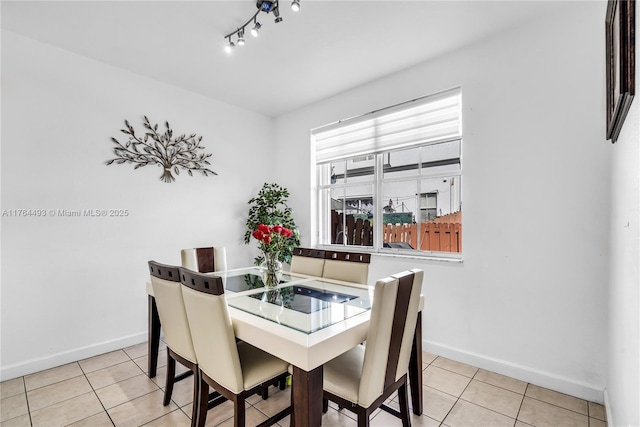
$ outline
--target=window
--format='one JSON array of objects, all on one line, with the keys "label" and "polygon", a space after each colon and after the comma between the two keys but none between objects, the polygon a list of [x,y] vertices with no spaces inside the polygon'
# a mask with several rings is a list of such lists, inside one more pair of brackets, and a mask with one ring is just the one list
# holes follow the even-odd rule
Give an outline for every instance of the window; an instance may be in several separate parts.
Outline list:
[{"label": "window", "polygon": [[420,199],[420,222],[426,222],[431,221],[435,219],[437,215],[437,192],[433,192],[429,193],[425,193],[421,194]]},{"label": "window", "polygon": [[316,129],[312,133],[316,154],[318,210],[318,244],[323,245],[355,246],[381,252],[451,256],[461,253],[462,230],[461,169],[461,92],[458,88]]}]

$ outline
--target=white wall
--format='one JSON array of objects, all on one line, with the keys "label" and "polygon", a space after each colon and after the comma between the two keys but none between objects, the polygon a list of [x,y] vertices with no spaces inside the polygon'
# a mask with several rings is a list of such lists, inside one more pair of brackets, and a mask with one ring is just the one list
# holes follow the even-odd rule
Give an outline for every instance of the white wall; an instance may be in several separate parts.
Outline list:
[{"label": "white wall", "polygon": [[[310,158],[308,129],[460,85],[463,93],[463,236],[464,260],[463,264],[375,256],[371,264],[370,280],[414,266],[426,270],[423,291],[425,296],[424,343],[427,350],[577,396],[602,402],[606,373],[607,296],[610,148],[604,139],[604,2],[573,2],[570,12],[538,21],[494,38],[325,100],[276,119],[276,149],[287,154],[276,180],[291,189],[302,232],[303,244],[311,244],[313,205],[308,164],[289,160]],[[415,41],[414,49],[436,40]]]},{"label": "white wall", "polygon": [[[612,152],[611,233],[611,248],[609,297],[608,382],[606,399],[609,425],[620,426],[640,426],[640,289],[640,223],[640,107],[636,88],[636,95],[617,142],[609,148]],[[636,86],[640,81],[640,67],[636,67]],[[636,32],[636,47],[639,40]],[[639,23],[637,14],[636,25]]]},{"label": "white wall", "polygon": [[[254,255],[242,243],[248,201],[271,175],[261,158],[269,158],[273,135],[273,119],[144,78],[11,33],[2,31],[2,209],[129,209],[129,217],[2,217],[2,227],[1,376],[3,380],[146,340],[146,303],[145,282],[148,278],[147,260],[169,263],[179,264],[179,248],[218,245],[227,246],[230,268],[250,264]],[[176,133],[195,133],[202,136],[206,152],[213,152],[212,169],[218,173],[217,177],[189,176],[183,171],[171,185],[160,181],[161,169],[149,166],[134,171],[132,165],[104,165],[113,156],[110,136],[126,140],[120,131],[126,118],[141,132],[143,114],[162,126],[167,119]]]}]

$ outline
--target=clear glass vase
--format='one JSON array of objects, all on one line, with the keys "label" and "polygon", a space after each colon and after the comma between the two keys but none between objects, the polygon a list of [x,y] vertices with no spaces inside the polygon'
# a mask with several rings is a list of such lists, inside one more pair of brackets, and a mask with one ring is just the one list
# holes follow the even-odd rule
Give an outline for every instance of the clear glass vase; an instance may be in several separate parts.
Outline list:
[{"label": "clear glass vase", "polygon": [[282,270],[283,266],[281,261],[279,261],[279,252],[264,252],[264,259],[260,266],[263,283],[268,289],[272,289],[278,286],[282,278]]}]

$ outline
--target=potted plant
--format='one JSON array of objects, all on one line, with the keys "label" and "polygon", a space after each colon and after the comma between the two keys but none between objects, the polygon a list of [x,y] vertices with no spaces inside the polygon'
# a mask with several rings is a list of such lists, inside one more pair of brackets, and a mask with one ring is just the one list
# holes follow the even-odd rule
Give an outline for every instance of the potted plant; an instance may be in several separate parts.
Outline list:
[{"label": "potted plant", "polygon": [[[264,225],[272,227],[277,225],[285,228],[291,231],[291,234],[287,236],[279,246],[279,251],[278,260],[282,262],[290,263],[293,248],[300,245],[300,234],[292,214],[292,210],[287,204],[287,200],[290,194],[287,189],[275,183],[265,183],[257,196],[249,200],[248,204],[250,205],[246,224],[247,228],[244,238],[245,244],[249,244],[254,233],[260,225]],[[260,256],[255,259],[255,264],[258,265],[264,260],[264,256]]]}]

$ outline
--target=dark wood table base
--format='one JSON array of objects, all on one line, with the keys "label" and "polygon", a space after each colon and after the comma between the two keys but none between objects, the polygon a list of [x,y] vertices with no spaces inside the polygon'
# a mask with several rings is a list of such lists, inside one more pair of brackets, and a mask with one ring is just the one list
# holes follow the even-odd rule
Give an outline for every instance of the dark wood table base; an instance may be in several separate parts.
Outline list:
[{"label": "dark wood table base", "polygon": [[291,426],[316,427],[321,426],[322,412],[323,382],[323,367],[322,365],[310,371],[305,371],[295,366],[293,367],[292,390],[292,418]]},{"label": "dark wood table base", "polygon": [[[294,410],[291,419],[291,425],[314,427],[314,420],[322,420],[322,402],[323,370],[321,366],[308,372],[293,366],[293,383],[292,387],[293,402],[297,403],[298,410]],[[422,362],[422,313],[419,311],[416,325],[409,367],[409,383],[413,414],[422,415],[423,411]],[[148,373],[150,378],[156,377],[161,325],[154,296],[148,295]]]}]

